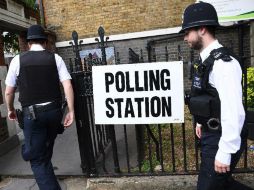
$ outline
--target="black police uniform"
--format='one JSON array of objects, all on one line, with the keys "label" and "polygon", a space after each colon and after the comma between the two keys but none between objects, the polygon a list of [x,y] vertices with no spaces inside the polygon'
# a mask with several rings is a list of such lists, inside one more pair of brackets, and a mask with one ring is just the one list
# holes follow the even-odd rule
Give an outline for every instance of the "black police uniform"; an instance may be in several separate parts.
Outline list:
[{"label": "black police uniform", "polygon": [[[54,54],[45,50],[35,51],[31,50],[20,54],[20,68],[17,83],[19,90],[19,100],[21,104],[23,112],[24,125],[23,132],[25,137],[23,146],[22,147],[22,155],[24,160],[30,161],[31,167],[40,190],[61,190],[61,188],[54,173],[53,167],[51,161],[55,139],[61,127],[62,114],[61,109],[61,98],[60,83]],[[44,35],[43,30],[39,25],[32,25],[28,31],[28,40],[37,39],[47,39]]]},{"label": "black police uniform", "polygon": [[[215,172],[214,167],[215,157],[218,150],[218,146],[221,136],[221,131],[220,118],[221,114],[220,99],[217,90],[209,84],[209,75],[212,69],[215,60],[222,59],[224,64],[231,60],[231,56],[234,57],[228,50],[223,48],[213,50],[208,58],[201,63],[195,65],[195,75],[193,79],[191,97],[189,101],[189,108],[195,119],[198,123],[202,124],[201,145],[201,164],[197,187],[198,190],[236,190],[252,189],[244,185],[233,180],[231,173],[235,167],[246,144],[246,133],[243,128],[241,136],[242,139],[240,149],[236,153],[231,155],[230,172],[224,173],[219,173]],[[180,33],[185,32],[186,30],[204,26],[210,26],[215,27],[219,26],[217,13],[214,7],[208,3],[200,2],[189,5],[184,11],[182,28]]]},{"label": "black police uniform", "polygon": [[216,154],[218,150],[218,145],[221,137],[220,112],[220,101],[218,93],[216,89],[209,84],[209,75],[212,70],[215,59],[216,60],[222,59],[225,63],[231,61],[234,55],[226,48],[222,47],[223,48],[216,49],[211,52],[209,57],[204,61],[194,65],[194,74],[190,98],[188,103],[191,114],[194,116],[195,121],[202,125],[201,146],[201,163],[200,170],[197,187],[198,190],[214,190],[212,189],[221,190],[231,189],[240,190],[252,189],[240,183],[235,181],[232,177],[232,172],[240,158],[241,154],[246,146],[247,131],[243,128],[241,136],[242,140],[240,150],[233,154],[232,155],[230,167],[230,172],[220,174],[215,172],[214,167],[214,163]]}]

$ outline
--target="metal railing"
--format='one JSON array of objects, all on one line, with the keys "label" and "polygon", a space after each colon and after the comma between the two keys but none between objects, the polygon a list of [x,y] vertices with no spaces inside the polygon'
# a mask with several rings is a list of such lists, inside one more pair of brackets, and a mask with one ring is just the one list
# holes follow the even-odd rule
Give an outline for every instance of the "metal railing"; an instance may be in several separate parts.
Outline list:
[{"label": "metal railing", "polygon": [[[81,60],[79,53],[82,42],[78,42],[78,36],[74,31],[73,38],[73,50],[76,56],[70,67],[72,71],[73,84],[75,93],[75,109],[77,129],[81,160],[81,165],[83,172],[89,176],[108,176],[151,175],[196,174],[199,169],[199,142],[195,134],[191,116],[186,107],[185,123],[181,124],[149,125],[94,125],[93,107],[92,78],[91,67],[95,65],[103,65],[107,64],[105,55],[106,42],[108,38],[104,42],[104,30],[100,26],[99,33],[99,40],[97,40],[102,51],[102,58],[96,60],[91,57],[85,60]],[[180,34],[161,39],[148,42],[147,47],[148,60],[151,62],[172,60],[172,56],[174,60],[183,60],[182,44],[177,44],[177,50],[173,55],[168,46],[168,41],[177,38],[182,38]],[[254,172],[254,161],[249,159],[247,146],[243,157],[238,165],[238,171],[243,172]],[[140,50],[140,55],[129,48],[129,63],[136,63],[144,61],[143,54],[143,50]],[[239,56],[246,57],[241,51],[243,51],[243,34],[239,25]],[[242,59],[243,73],[245,81],[247,73],[245,68],[247,64]],[[192,62],[195,56],[193,51],[189,51],[184,53],[190,55],[190,62]],[[247,93],[247,85],[244,83],[244,95],[246,101]],[[116,64],[122,63],[117,52]],[[161,49],[159,52],[157,48]]]}]

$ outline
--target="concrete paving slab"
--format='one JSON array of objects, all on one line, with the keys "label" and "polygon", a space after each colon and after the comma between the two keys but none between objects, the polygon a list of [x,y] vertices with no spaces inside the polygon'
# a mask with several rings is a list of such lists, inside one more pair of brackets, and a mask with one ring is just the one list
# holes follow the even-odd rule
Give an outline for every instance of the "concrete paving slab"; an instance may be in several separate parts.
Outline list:
[{"label": "concrete paving slab", "polygon": [[81,178],[71,177],[64,180],[65,185],[66,183],[67,190],[86,190],[87,183],[87,179],[85,178]]},{"label": "concrete paving slab", "polygon": [[[81,162],[80,157],[78,142],[76,128],[75,124],[69,128],[65,130],[65,132],[57,137],[54,148],[54,152],[52,160],[53,166],[54,166],[56,175],[83,175],[80,165]],[[19,146],[16,147],[10,151],[6,154],[0,157],[0,175],[9,175],[13,176],[32,175],[32,173],[29,162],[24,161],[21,156],[21,147],[22,141]]]},{"label": "concrete paving slab", "polygon": [[[177,176],[157,176],[123,177],[111,177],[95,178],[75,177],[68,177],[64,179],[59,180],[62,190],[144,190],[142,189],[151,190],[196,190],[197,175],[179,175]],[[0,183],[0,190],[39,190],[33,178],[4,178]],[[254,174],[237,174],[235,176],[237,180],[253,188],[254,188],[254,182],[253,180]]]},{"label": "concrete paving slab", "polygon": [[[39,190],[38,185],[37,187],[36,181],[32,178],[6,178],[5,180],[4,178],[2,182],[0,182],[0,190]],[[60,179],[59,183],[62,189],[63,190],[67,190],[67,187],[63,180],[62,182]]]},{"label": "concrete paving slab", "polygon": [[[111,178],[107,177],[101,178],[89,178],[87,181],[87,185],[86,189],[89,190],[145,190],[196,190],[197,176],[195,175],[177,175],[175,176],[153,176],[131,177],[127,177]],[[254,189],[254,179],[253,181],[254,174],[236,174],[235,176],[238,181]]]},{"label": "concrete paving slab", "polygon": [[87,183],[87,190],[145,190],[195,190],[196,186],[197,176],[192,176],[188,175],[190,176],[163,176],[155,177],[157,176],[143,177],[132,177],[110,178],[105,178],[89,179]]}]

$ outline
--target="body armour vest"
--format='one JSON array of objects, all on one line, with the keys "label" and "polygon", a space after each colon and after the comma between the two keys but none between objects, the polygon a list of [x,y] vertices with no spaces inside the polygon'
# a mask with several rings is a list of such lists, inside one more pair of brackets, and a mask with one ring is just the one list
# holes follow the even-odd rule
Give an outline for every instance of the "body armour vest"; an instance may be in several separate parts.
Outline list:
[{"label": "body armour vest", "polygon": [[189,108],[190,112],[194,117],[195,121],[201,124],[206,127],[216,130],[220,128],[220,101],[218,93],[216,89],[209,84],[209,75],[212,70],[215,60],[221,59],[225,62],[229,62],[233,59],[229,56],[235,57],[226,47],[222,47],[212,51],[209,56],[204,62],[200,63],[194,64],[194,75],[193,77],[191,91],[189,103]]},{"label": "body armour vest", "polygon": [[18,78],[18,82],[17,82],[20,94],[19,95],[19,100],[21,103],[22,107],[40,103],[56,101],[61,101],[61,95],[59,79],[54,53],[49,52],[45,50],[43,51],[28,51],[20,54],[20,69]]}]

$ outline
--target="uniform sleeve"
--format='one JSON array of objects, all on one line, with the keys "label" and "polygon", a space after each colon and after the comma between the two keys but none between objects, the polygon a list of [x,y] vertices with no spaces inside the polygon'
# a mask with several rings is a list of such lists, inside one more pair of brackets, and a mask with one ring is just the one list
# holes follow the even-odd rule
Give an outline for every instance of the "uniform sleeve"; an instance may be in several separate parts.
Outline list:
[{"label": "uniform sleeve", "polygon": [[72,78],[71,77],[68,71],[65,63],[61,57],[57,54],[55,54],[55,57],[58,71],[59,79],[62,83],[64,80],[68,80]]},{"label": "uniform sleeve", "polygon": [[15,87],[16,87],[17,77],[19,75],[20,63],[19,59],[19,55],[18,55],[14,57],[11,62],[9,67],[5,82],[6,86]]},{"label": "uniform sleeve", "polygon": [[230,165],[231,159],[231,154],[236,153],[240,149],[241,139],[240,135],[244,122],[245,114],[242,102],[242,85],[241,87],[242,72],[239,63],[234,59],[229,62],[224,62],[221,60],[215,61],[214,66],[209,79],[214,82],[213,86],[217,89],[221,103],[221,117],[222,135],[219,142],[219,148],[216,155],[216,160],[226,165]]}]

